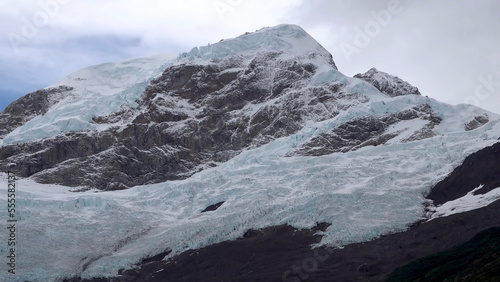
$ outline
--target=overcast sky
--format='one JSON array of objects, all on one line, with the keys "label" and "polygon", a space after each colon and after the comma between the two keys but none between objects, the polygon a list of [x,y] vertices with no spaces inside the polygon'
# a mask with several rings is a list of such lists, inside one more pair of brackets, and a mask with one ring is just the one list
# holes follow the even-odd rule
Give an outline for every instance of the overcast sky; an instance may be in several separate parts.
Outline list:
[{"label": "overcast sky", "polygon": [[195,47],[217,42],[221,39],[235,37],[246,32],[283,23],[299,24],[331,53],[340,71],[349,76],[366,71],[372,67],[396,75],[418,87],[422,94],[452,104],[469,103],[500,114],[500,1],[474,0],[443,0],[439,1],[393,0],[181,0],[177,1],[151,0],[0,0],[0,109],[21,96],[54,83],[76,70],[95,64],[163,53],[179,54]]}]

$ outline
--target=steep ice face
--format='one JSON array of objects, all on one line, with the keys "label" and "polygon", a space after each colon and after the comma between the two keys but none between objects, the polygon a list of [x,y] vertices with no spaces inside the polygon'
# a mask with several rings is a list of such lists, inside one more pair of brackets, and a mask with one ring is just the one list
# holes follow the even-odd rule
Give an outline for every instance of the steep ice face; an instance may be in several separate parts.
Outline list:
[{"label": "steep ice face", "polygon": [[[245,149],[262,145],[274,139],[294,133],[307,123],[328,119],[354,106],[387,98],[372,85],[359,79],[344,76],[335,67],[329,53],[298,26],[282,25],[220,42],[200,49],[198,53],[171,61],[163,61],[168,66],[163,73],[149,80],[163,66],[157,67],[160,59],[149,58],[92,67],[71,75],[60,83],[72,88],[64,99],[55,105],[44,115],[36,117],[7,136],[0,153],[8,151],[8,159],[0,160],[0,166],[15,170],[22,176],[34,176],[39,182],[90,186],[105,190],[122,189],[146,183],[154,183],[187,177],[200,169],[225,161]],[[116,179],[110,175],[123,174],[123,167],[128,167],[127,176]],[[20,147],[11,143],[33,141],[29,147]],[[86,179],[86,173],[96,176],[90,181]],[[79,143],[77,152],[73,149],[75,142]],[[49,140],[33,140],[55,136]],[[121,168],[114,165],[117,160],[121,163]],[[177,160],[180,153],[183,162]],[[33,166],[36,162],[44,166]],[[149,171],[146,177],[143,171]],[[85,131],[76,133],[70,131]]]},{"label": "steep ice face", "polygon": [[269,27],[258,30],[252,33],[248,32],[234,39],[223,40],[217,43],[197,48],[193,48],[190,52],[180,54],[178,60],[182,62],[195,62],[199,64],[203,61],[212,61],[226,57],[235,56],[253,56],[257,53],[262,52],[281,52],[283,59],[296,58],[316,60],[316,63],[320,65],[326,63],[331,67],[337,69],[333,61],[331,54],[325,49],[313,38],[299,26],[286,24],[273,27]]},{"label": "steep ice face", "polygon": [[[371,85],[361,80],[347,77],[333,69],[326,73],[315,74],[316,67],[294,61],[276,62],[260,56],[253,59],[250,66],[230,72],[216,64],[202,65],[180,65],[167,68],[163,74],[151,81],[138,102],[138,108],[126,109],[110,116],[94,118],[94,123],[104,126],[114,125],[107,130],[62,134],[55,138],[30,143],[30,146],[7,145],[0,149],[0,153],[9,156],[0,161],[0,167],[7,167],[24,177],[33,175],[37,181],[44,183],[56,183],[68,185],[87,185],[105,190],[123,189],[146,183],[154,183],[187,177],[202,168],[225,161],[247,148],[259,146],[277,138],[295,133],[306,124],[329,119],[348,109],[362,104],[387,98]],[[125,173],[127,177],[112,177]],[[95,176],[88,180],[87,173]],[[39,162],[44,166],[34,166]],[[116,161],[122,166],[115,166]]]},{"label": "steep ice face", "polygon": [[[362,147],[404,143],[435,136],[444,130],[465,131],[464,124],[485,112],[471,106],[470,110],[454,111],[464,116],[460,121],[452,116],[446,119],[443,113],[451,110],[428,98],[417,95],[389,97],[364,80],[345,76],[330,66],[317,66],[304,59],[280,59],[278,52],[252,54],[249,64],[235,55],[203,65],[181,64],[168,67],[161,75],[151,80],[140,99],[136,108],[127,108],[111,115],[94,118],[92,126],[108,128],[100,131],[61,134],[55,138],[19,145],[6,145],[0,149],[0,155],[7,156],[0,161],[0,168],[12,170],[24,177],[30,176],[42,183],[56,183],[71,186],[85,185],[103,190],[120,190],[147,183],[158,183],[169,180],[186,178],[198,171],[221,163],[248,149],[260,146],[278,138],[294,134],[306,125],[338,118],[334,127],[317,129],[312,139],[296,148],[295,154],[305,156],[357,150]],[[485,123],[477,123],[472,129],[483,127]],[[444,127],[438,126],[441,122],[448,125]]]},{"label": "steep ice face", "polygon": [[3,144],[11,144],[52,137],[62,132],[69,131],[78,131],[99,128],[91,122],[93,117],[109,114],[118,110],[123,106],[135,106],[135,100],[140,97],[150,80],[163,71],[173,56],[169,55],[159,55],[151,57],[136,59],[115,63],[107,63],[83,69],[72,74],[55,84],[46,88],[49,89],[57,88],[61,86],[74,88],[66,92],[64,97],[49,109],[46,114],[37,116],[32,119],[6,136],[3,140]]}]

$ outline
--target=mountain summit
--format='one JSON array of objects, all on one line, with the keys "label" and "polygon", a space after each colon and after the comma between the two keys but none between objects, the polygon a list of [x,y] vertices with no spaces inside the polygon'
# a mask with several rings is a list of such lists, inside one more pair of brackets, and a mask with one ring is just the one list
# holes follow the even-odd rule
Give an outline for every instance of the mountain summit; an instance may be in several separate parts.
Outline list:
[{"label": "mountain summit", "polygon": [[[14,172],[19,178],[18,224],[24,226],[18,237],[23,243],[17,250],[24,261],[19,270],[19,281],[35,278],[44,281],[75,277],[88,278],[117,276],[119,270],[131,268],[134,264],[169,259],[184,252],[251,235],[248,230],[288,225],[301,229],[310,229],[324,222],[321,242],[314,246],[339,247],[372,240],[382,235],[403,231],[416,222],[444,218],[458,210],[463,212],[478,209],[493,202],[498,194],[493,171],[481,169],[483,182],[471,181],[457,193],[448,191],[450,185],[443,184],[431,194],[431,188],[444,179],[470,155],[496,143],[500,135],[500,116],[469,105],[448,105],[421,95],[418,89],[401,78],[373,69],[349,78],[338,70],[331,55],[299,26],[279,25],[193,49],[174,57],[162,55],[94,66],[75,72],[56,84],[29,94],[12,103],[0,115],[0,172]],[[435,207],[427,197],[430,193],[442,206]],[[494,148],[483,154],[493,155]],[[481,164],[479,156],[473,162]],[[5,247],[0,254],[7,255]]]},{"label": "mountain summit", "polygon": [[[309,122],[317,122],[331,118],[353,106],[375,100],[383,100],[386,96],[372,86],[374,79],[368,83],[342,75],[337,69],[331,55],[301,28],[293,25],[279,25],[195,49],[167,62],[165,55],[100,65],[76,72],[49,88],[30,94],[9,106],[4,113],[6,123],[10,125],[10,117],[15,115],[17,120],[3,139],[3,150],[12,152],[0,164],[24,177],[32,177],[42,183],[56,183],[71,186],[84,186],[107,190],[123,189],[143,184],[185,178],[200,170],[228,160],[248,148],[254,148],[278,138],[295,133]],[[31,104],[42,100],[34,117]]]}]

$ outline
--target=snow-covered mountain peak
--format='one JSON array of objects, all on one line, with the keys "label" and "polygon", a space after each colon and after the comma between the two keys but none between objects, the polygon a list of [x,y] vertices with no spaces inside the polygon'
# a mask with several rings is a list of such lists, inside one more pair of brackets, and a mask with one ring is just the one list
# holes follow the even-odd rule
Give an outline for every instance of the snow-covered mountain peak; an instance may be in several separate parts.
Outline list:
[{"label": "snow-covered mountain peak", "polygon": [[93,121],[94,117],[104,116],[114,113],[125,107],[137,107],[136,101],[140,98],[149,83],[169,67],[188,65],[204,66],[211,65],[225,72],[225,76],[230,76],[245,68],[254,74],[254,68],[261,68],[264,64],[269,69],[265,73],[259,70],[257,75],[274,76],[274,73],[282,72],[285,76],[294,72],[303,72],[307,77],[314,76],[310,82],[315,85],[335,82],[334,80],[342,79],[344,84],[352,83],[345,76],[338,72],[331,54],[299,26],[287,24],[264,28],[251,33],[248,32],[238,37],[201,47],[195,47],[190,52],[181,54],[177,57],[166,54],[92,66],[73,73],[55,84],[44,89],[49,92],[57,92],[57,95],[50,95],[46,114],[37,115],[5,136],[0,135],[0,144],[12,144],[53,137],[65,131],[100,130],[107,128],[106,125],[96,125]]},{"label": "snow-covered mountain peak", "polygon": [[289,24],[284,24],[273,27],[269,27],[263,28],[254,32],[247,32],[242,35],[232,39],[221,40],[217,43],[205,46],[193,48],[190,52],[180,54],[178,60],[183,62],[188,61],[211,61],[230,56],[251,56],[261,52],[280,52],[283,59],[296,58],[304,58],[315,59],[317,55],[335,69],[337,69],[330,53],[325,49],[313,38],[304,30],[300,26]]}]

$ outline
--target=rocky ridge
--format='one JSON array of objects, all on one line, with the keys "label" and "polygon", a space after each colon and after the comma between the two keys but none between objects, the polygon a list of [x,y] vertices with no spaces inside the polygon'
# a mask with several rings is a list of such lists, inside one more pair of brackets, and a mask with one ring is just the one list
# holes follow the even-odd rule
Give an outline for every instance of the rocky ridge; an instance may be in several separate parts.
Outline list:
[{"label": "rocky ridge", "polygon": [[417,95],[421,95],[417,87],[413,86],[412,85],[396,76],[393,76],[386,73],[378,70],[376,68],[372,68],[366,72],[362,74],[356,74],[354,77],[364,80],[373,85],[380,91],[388,96],[393,97],[410,94]]}]

